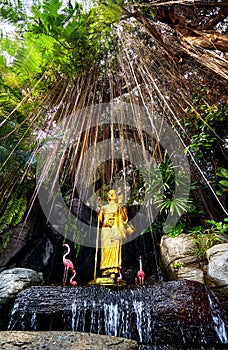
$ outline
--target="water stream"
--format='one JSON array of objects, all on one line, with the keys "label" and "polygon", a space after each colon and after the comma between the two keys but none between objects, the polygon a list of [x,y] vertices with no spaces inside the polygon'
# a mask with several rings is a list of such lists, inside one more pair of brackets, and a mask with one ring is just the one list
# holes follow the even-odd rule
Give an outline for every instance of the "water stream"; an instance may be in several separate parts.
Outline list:
[{"label": "water stream", "polygon": [[214,324],[214,328],[222,344],[228,344],[228,337],[226,324],[223,319],[221,315],[221,311],[219,309],[218,304],[218,300],[216,296],[209,290],[208,291],[208,298],[211,310],[213,322]]},{"label": "water stream", "polygon": [[[198,346],[201,350],[205,346],[219,346],[219,344],[227,344],[227,336],[225,323],[222,318],[222,314],[218,304],[210,295],[204,286],[190,281],[160,282],[152,286],[145,286],[141,287],[133,286],[110,288],[100,286],[70,287],[33,287],[20,293],[13,308],[8,330],[31,330],[35,331],[52,330],[64,330],[95,333],[122,337],[137,340],[141,346],[151,346],[168,344],[174,346],[181,346],[187,349]],[[38,295],[41,299],[37,299]]]}]

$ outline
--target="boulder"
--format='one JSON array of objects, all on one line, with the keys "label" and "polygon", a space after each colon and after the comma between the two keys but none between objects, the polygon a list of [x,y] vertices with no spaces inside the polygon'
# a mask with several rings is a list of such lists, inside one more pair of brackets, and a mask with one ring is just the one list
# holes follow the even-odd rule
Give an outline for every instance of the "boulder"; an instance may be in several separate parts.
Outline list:
[{"label": "boulder", "polygon": [[13,268],[15,269],[5,270],[0,273],[0,312],[7,318],[1,317],[0,329],[5,327],[3,323],[7,321],[9,312],[12,307],[15,298],[18,292],[24,289],[34,285],[39,285],[43,284],[43,279],[42,274],[30,269],[18,268]]},{"label": "boulder", "polygon": [[57,332],[53,331],[41,332],[22,332],[0,332],[0,342],[2,350],[17,350],[20,348],[26,350],[35,350],[39,349],[54,350],[66,349],[77,350],[92,349],[90,350],[103,349],[130,350],[134,350],[138,349],[138,345],[136,341],[121,338],[117,337],[113,337],[101,335],[81,333],[77,332]]},{"label": "boulder", "polygon": [[206,256],[208,260],[208,279],[211,283],[211,285],[218,286],[228,286],[228,243],[223,243],[225,244],[219,244],[214,246],[207,250],[206,255]]},{"label": "boulder", "polygon": [[[198,281],[196,282],[204,283],[204,274],[203,270],[196,265],[192,264],[190,266],[186,266],[184,265],[179,268],[175,268],[176,278],[176,279],[180,280],[181,279],[185,279],[193,281]],[[184,260],[183,264],[186,264],[186,261]],[[177,262],[178,264],[178,261]]]},{"label": "boulder", "polygon": [[208,262],[207,279],[207,283],[216,293],[218,295],[224,306],[228,309],[227,301],[228,299],[228,242],[223,244],[218,244],[207,250],[206,255]]},{"label": "boulder", "polygon": [[221,343],[214,326],[214,317],[212,313],[207,290],[204,285],[191,281],[183,280],[181,281],[164,282],[151,286],[140,286],[106,287],[97,285],[80,287],[60,286],[51,286],[31,287],[19,293],[14,305],[9,329],[13,330],[36,331],[69,331],[93,333],[126,338],[136,340],[141,346],[164,346],[169,345],[176,349],[182,345],[185,349],[200,348],[205,343],[209,345]]},{"label": "boulder", "polygon": [[178,236],[173,238],[169,236],[165,235],[162,236],[160,246],[161,260],[165,273],[169,279],[174,280],[182,279],[186,279],[199,282],[204,284],[204,273],[203,269],[199,266],[199,262],[197,257],[195,253],[196,253],[197,246],[193,239],[193,236],[188,234],[181,234]]}]

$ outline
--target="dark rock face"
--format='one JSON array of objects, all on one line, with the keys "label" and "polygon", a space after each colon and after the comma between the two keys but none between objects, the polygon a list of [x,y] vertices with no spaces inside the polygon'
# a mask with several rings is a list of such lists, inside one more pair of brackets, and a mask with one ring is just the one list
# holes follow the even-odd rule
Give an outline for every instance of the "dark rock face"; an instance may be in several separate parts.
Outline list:
[{"label": "dark rock face", "polygon": [[[26,224],[21,223],[16,227],[13,228],[10,236],[10,240],[7,245],[7,249],[0,254],[0,271],[1,271],[9,266],[12,262],[12,258],[18,255],[22,251],[23,251],[32,236],[32,224],[29,220]],[[2,236],[4,240],[8,234],[7,230]]]},{"label": "dark rock face", "polygon": [[157,284],[153,286],[110,288],[99,286],[71,287],[61,286],[33,287],[19,293],[15,302],[9,327],[13,330],[34,330],[38,331],[53,330],[88,332],[107,335],[118,336],[135,340],[142,346],[167,345],[177,348],[182,346],[187,349],[207,345],[222,343],[214,328],[214,320],[205,286],[195,282],[184,280]]}]

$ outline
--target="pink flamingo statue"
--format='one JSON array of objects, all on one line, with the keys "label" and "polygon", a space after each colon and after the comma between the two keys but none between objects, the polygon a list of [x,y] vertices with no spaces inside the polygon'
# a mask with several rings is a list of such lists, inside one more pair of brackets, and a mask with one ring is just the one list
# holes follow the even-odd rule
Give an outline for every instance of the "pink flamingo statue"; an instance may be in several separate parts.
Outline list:
[{"label": "pink flamingo statue", "polygon": [[121,269],[121,265],[118,269],[119,275],[116,280],[118,285],[122,284],[122,278]]},{"label": "pink flamingo statue", "polygon": [[66,254],[64,254],[63,259],[64,271],[63,280],[63,284],[65,285],[67,280],[68,274],[69,269],[73,274],[75,270],[74,271],[74,266],[71,260],[70,259],[66,259],[66,257],[70,252],[70,248],[68,244],[64,244],[62,245],[68,248],[66,249],[68,249]]},{"label": "pink flamingo statue", "polygon": [[139,260],[140,268],[138,272],[137,273],[137,280],[138,284],[143,285],[144,283],[145,274],[142,268],[142,256],[139,256]]},{"label": "pink flamingo statue", "polygon": [[73,275],[70,279],[70,285],[75,286],[77,285],[77,282],[72,279],[74,279],[76,275],[76,271],[74,269],[73,271]]}]

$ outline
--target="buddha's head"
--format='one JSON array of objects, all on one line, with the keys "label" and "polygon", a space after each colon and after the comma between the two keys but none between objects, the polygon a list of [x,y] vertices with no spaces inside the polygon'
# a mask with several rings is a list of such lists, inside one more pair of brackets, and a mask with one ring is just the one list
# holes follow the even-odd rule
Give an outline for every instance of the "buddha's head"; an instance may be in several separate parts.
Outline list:
[{"label": "buddha's head", "polygon": [[114,200],[116,201],[117,199],[117,194],[115,190],[109,190],[108,195],[108,199],[109,201]]}]

